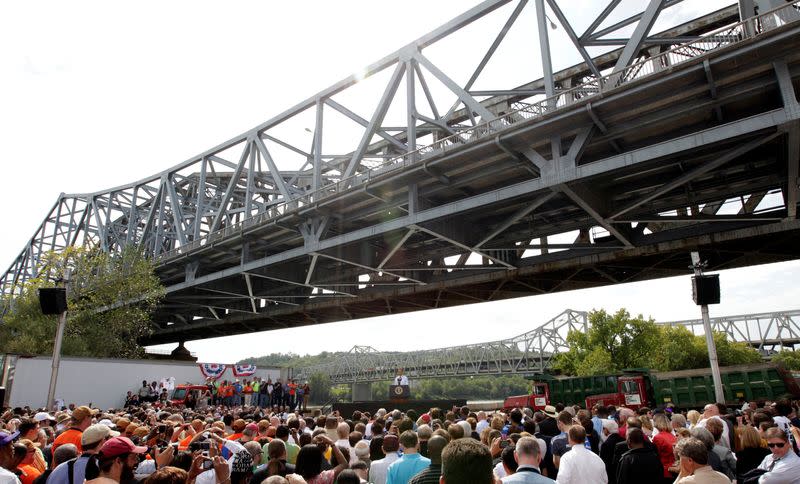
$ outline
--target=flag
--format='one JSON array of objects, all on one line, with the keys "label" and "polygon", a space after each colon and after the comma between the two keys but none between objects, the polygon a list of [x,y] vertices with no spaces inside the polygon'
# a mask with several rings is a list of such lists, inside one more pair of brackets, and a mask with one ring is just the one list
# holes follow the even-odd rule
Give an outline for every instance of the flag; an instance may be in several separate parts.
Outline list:
[{"label": "flag", "polygon": [[211,378],[215,380],[220,378],[227,368],[227,366],[223,364],[211,363],[200,363],[199,366],[202,374],[207,378]]},{"label": "flag", "polygon": [[246,377],[254,375],[257,369],[256,365],[247,364],[245,365],[233,365],[233,371],[234,375],[238,377]]}]

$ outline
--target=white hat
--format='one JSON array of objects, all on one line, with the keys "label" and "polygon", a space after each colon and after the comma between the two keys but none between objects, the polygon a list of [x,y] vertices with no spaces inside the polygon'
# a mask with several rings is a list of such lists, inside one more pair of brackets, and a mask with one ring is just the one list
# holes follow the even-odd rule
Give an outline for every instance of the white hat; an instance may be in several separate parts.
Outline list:
[{"label": "white hat", "polygon": [[117,428],[116,427],[116,425],[109,419],[103,419],[96,423],[100,424],[105,425],[111,429]]},{"label": "white hat", "polygon": [[41,422],[46,420],[55,421],[56,419],[55,417],[51,415],[46,412],[39,412],[35,414],[34,419],[37,422]]},{"label": "white hat", "polygon": [[81,446],[87,446],[94,443],[99,442],[104,438],[111,438],[119,436],[119,432],[113,431],[107,426],[102,424],[93,424],[84,430],[81,436]]}]

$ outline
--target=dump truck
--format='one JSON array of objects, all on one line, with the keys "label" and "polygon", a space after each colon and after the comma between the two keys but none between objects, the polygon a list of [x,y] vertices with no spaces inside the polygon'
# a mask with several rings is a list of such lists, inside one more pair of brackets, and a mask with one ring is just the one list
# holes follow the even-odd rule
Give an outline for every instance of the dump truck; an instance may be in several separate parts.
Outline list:
[{"label": "dump truck", "polygon": [[[569,405],[579,404],[589,409],[596,404],[623,406],[635,409],[645,406],[652,408],[657,406],[670,404],[679,408],[700,408],[715,401],[714,388],[710,368],[666,372],[654,372],[647,369],[629,369],[620,374],[573,377],[567,377],[544,374],[532,375],[527,378],[533,380],[530,394],[505,398],[503,408],[507,409],[526,407],[541,411],[547,405],[558,403]],[[762,399],[773,400],[786,396],[800,399],[800,373],[795,374],[774,363],[755,364],[720,367],[725,403],[731,404]]]}]

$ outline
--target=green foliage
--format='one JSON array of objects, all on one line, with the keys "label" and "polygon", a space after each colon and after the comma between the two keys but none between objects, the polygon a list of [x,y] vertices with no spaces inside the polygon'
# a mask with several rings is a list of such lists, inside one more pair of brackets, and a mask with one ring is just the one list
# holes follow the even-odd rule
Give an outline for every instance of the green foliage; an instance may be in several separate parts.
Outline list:
[{"label": "green foliage", "polygon": [[[591,325],[588,333],[573,331],[568,335],[569,351],[557,357],[556,368],[569,375],[591,375],[616,373],[626,368],[645,367],[660,371],[672,371],[708,367],[709,363],[705,337],[692,334],[684,325],[667,326],[655,324],[652,319],[645,320],[640,316],[632,319],[626,310],[621,309],[611,316],[604,311],[594,311],[589,314]],[[714,337],[720,366],[754,363],[761,361],[759,353],[749,345],[728,340],[723,333],[715,333]]]},{"label": "green foliage", "polygon": [[576,375],[593,375],[619,371],[625,368],[629,368],[646,366],[657,339],[658,327],[652,319],[646,320],[640,315],[633,319],[626,309],[621,309],[612,315],[603,310],[589,312],[590,330],[586,333],[571,331],[566,339],[570,347],[569,351],[558,356],[556,362],[556,368],[567,374]]},{"label": "green foliage", "polygon": [[336,358],[347,353],[339,352],[328,352],[326,351],[316,355],[308,355],[301,356],[294,353],[271,353],[267,355],[256,357],[249,357],[237,362],[240,364],[254,364],[258,366],[270,366],[300,368],[320,364],[331,363]]},{"label": "green foliage", "polygon": [[[731,341],[727,339],[724,333],[714,332],[714,339],[720,366],[727,366],[745,364],[758,363],[762,361],[761,355],[752,347],[744,343]],[[707,351],[705,351],[706,346],[704,337],[698,335],[697,339],[702,341],[704,351],[703,353],[706,358],[703,366],[708,366]]]},{"label": "green foliage", "polygon": [[784,349],[780,352],[772,357],[772,361],[781,364],[786,368],[790,370],[800,370],[800,351],[796,351]]},{"label": "green foliage", "polygon": [[61,354],[68,356],[134,358],[143,356],[145,350],[137,344],[137,339],[147,335],[151,332],[150,315],[164,292],[158,278],[154,273],[152,263],[132,248],[117,254],[108,254],[96,249],[69,247],[62,252],[45,254],[37,270],[38,276],[26,282],[20,294],[12,301],[7,301],[9,310],[3,317],[3,323],[0,327],[0,337],[4,352],[26,354],[50,354],[52,351],[58,317],[41,315],[37,290],[42,287],[53,287],[56,280],[63,278],[67,270],[71,270],[68,304],[68,314]]},{"label": "green foliage", "polygon": [[686,326],[677,325],[673,326],[663,326],[659,328],[660,335],[658,344],[653,353],[651,363],[649,367],[659,371],[675,371],[685,369],[707,367],[709,363],[704,337],[697,338]]}]

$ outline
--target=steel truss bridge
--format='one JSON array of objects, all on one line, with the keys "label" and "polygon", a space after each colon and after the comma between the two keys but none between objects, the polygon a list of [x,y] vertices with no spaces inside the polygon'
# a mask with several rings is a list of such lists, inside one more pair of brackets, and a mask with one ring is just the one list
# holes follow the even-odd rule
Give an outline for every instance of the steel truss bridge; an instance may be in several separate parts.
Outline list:
[{"label": "steel truss bridge", "polygon": [[[316,373],[328,374],[334,384],[390,381],[401,367],[409,378],[448,378],[466,376],[542,373],[550,367],[555,355],[568,350],[566,338],[570,331],[588,331],[589,325],[586,312],[566,310],[564,312],[533,330],[512,338],[491,342],[411,352],[381,352],[370,346],[355,346],[346,354],[336,359],[333,363],[294,369],[298,378],[305,378]],[[732,341],[745,342],[759,349],[765,357],[782,348],[792,348],[800,343],[800,310],[731,316],[711,319],[712,330],[724,333]],[[659,324],[686,325],[694,334],[704,334],[702,319]]]},{"label": "steel truss bridge", "polygon": [[[3,295],[14,295],[34,275],[43,253],[85,243],[113,252],[134,245],[154,258],[167,294],[154,317],[155,331],[143,344],[155,344],[436,308],[688,273],[688,250],[701,250],[711,270],[794,259],[800,255],[800,222],[797,218],[800,115],[796,89],[800,75],[800,11],[797,0],[746,0],[698,18],[669,22],[682,0],[647,0],[642,10],[621,11],[620,0],[611,0],[581,32],[568,16],[568,4],[554,0],[486,0],[428,34],[254,128],[162,172],[122,186],[87,194],[62,194],[0,281]],[[548,27],[551,23],[567,36],[577,64],[555,71]],[[516,28],[539,40],[515,46],[511,65],[501,66],[502,75],[485,80]],[[531,71],[530,78],[506,87],[502,80]]]}]

